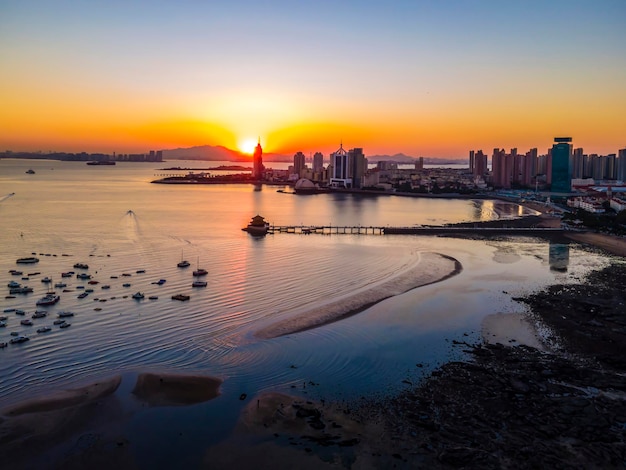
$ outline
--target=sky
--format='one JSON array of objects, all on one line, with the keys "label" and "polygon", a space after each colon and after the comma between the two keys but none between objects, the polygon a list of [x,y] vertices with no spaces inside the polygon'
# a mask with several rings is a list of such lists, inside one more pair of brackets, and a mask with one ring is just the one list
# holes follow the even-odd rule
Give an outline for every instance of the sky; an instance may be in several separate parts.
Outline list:
[{"label": "sky", "polygon": [[259,139],[265,153],[334,152],[342,142],[345,148],[362,147],[366,155],[403,153],[413,157],[467,158],[469,150],[518,147],[520,154],[535,146],[544,154],[555,136],[572,136],[574,147],[583,147],[586,153],[611,154],[626,146],[626,0],[498,0],[294,1],[28,0],[0,0],[0,150],[140,153],[155,150],[214,144],[245,151]]}]

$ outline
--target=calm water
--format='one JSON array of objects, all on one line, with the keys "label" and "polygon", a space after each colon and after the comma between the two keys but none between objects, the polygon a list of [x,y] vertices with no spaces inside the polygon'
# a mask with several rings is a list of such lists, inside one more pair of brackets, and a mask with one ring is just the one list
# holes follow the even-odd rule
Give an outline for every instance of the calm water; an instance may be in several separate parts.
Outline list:
[{"label": "calm water", "polygon": [[[307,396],[340,399],[393,392],[403,388],[402,379],[413,380],[445,361],[463,354],[451,345],[451,339],[477,340],[482,320],[487,314],[525,310],[510,298],[542,287],[556,279],[564,282],[606,261],[575,246],[556,249],[569,260],[567,273],[550,270],[548,243],[540,240],[484,241],[405,236],[300,235],[278,234],[256,240],[240,230],[257,212],[275,224],[392,225],[436,224],[522,215],[521,208],[503,203],[341,195],[296,196],[277,192],[277,187],[256,188],[246,185],[185,186],[148,184],[162,165],[132,163],[95,167],[76,162],[0,160],[0,280],[4,287],[12,279],[35,288],[35,293],[13,299],[0,298],[1,309],[22,308],[30,316],[35,310],[35,302],[48,290],[41,278],[48,275],[55,282],[77,262],[89,263],[89,271],[100,284],[93,286],[74,278],[63,279],[74,292],[61,293],[61,301],[32,327],[20,326],[16,313],[8,313],[8,326],[0,330],[0,341],[9,341],[12,330],[29,335],[31,341],[0,350],[0,405],[118,373],[126,375],[120,394],[131,388],[134,373],[145,371],[199,372],[224,378],[221,396],[211,402],[177,411],[174,417],[190,436],[156,457],[165,460],[200,445],[195,436],[203,435],[202,446],[221,438],[231,429],[242,405],[239,394],[273,390],[301,393],[304,380],[320,384],[306,389]],[[272,340],[256,340],[252,334],[265,325],[378,282],[410,265],[420,251],[436,251],[458,258],[465,270],[454,278],[389,299],[349,319],[317,329]],[[169,412],[165,409],[144,410],[130,425],[153,430],[137,438],[137,449],[167,441],[167,433],[150,424]],[[70,328],[37,335],[36,328],[51,323],[60,309],[76,312]],[[198,265],[208,270],[208,288],[191,288],[192,270]],[[35,252],[41,261],[35,265],[15,265],[15,259]],[[12,269],[42,273],[24,281],[8,272]],[[191,294],[191,301],[182,303],[169,299],[175,293]],[[79,300],[77,286],[93,287],[94,292]],[[212,426],[193,418],[199,412],[214,419]],[[182,255],[193,264],[185,270],[175,267]],[[147,297],[139,302],[129,297],[139,290]],[[188,452],[192,464],[199,452]],[[167,280],[161,287],[152,283],[160,279]],[[24,174],[29,167],[37,173]]]}]

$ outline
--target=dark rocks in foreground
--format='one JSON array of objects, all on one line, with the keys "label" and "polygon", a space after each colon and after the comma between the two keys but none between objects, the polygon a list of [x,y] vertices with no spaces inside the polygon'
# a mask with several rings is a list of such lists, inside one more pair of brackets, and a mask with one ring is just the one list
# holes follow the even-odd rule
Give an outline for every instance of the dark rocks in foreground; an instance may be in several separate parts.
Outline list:
[{"label": "dark rocks in foreground", "polygon": [[471,362],[454,362],[445,365],[419,386],[383,403],[373,403],[359,410],[363,415],[383,419],[389,432],[386,445],[396,449],[400,457],[398,466],[437,468],[623,468],[626,464],[626,317],[625,301],[626,265],[615,264],[590,275],[583,285],[555,286],[524,299],[538,318],[554,330],[565,349],[557,353],[546,353],[525,346],[477,345],[470,349],[475,360]]}]

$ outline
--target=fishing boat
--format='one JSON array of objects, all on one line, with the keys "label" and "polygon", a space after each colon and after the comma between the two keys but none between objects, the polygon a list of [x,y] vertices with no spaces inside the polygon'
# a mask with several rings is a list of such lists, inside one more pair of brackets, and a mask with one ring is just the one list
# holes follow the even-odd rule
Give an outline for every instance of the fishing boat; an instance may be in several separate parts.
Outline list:
[{"label": "fishing boat", "polygon": [[190,300],[190,296],[188,295],[180,294],[176,294],[171,297],[173,300],[186,301]]},{"label": "fishing boat", "polygon": [[131,298],[136,299],[144,299],[144,294],[140,292],[137,292],[131,296],[133,297]]},{"label": "fishing boat", "polygon": [[[197,269],[193,271],[193,276],[204,276],[208,274],[208,271],[202,268],[197,267]],[[199,257],[198,259],[197,266],[199,266]]]},{"label": "fishing boat", "polygon": [[207,286],[207,282],[205,281],[195,281],[192,283],[192,287],[205,287]]},{"label": "fishing boat", "polygon": [[29,338],[25,336],[20,335],[11,339],[10,342],[12,344],[17,344],[25,342],[29,340]]},{"label": "fishing boat", "polygon": [[17,264],[33,264],[39,262],[39,259],[35,257],[26,257],[22,258],[18,258],[16,261]]}]

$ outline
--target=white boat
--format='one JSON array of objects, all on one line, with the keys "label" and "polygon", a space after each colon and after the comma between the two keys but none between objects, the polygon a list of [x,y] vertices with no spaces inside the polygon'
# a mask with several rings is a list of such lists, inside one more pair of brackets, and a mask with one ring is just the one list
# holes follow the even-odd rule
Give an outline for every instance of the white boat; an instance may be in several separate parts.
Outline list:
[{"label": "white boat", "polygon": [[139,292],[138,292],[132,295],[133,300],[134,299],[143,299],[145,297],[143,293]]},{"label": "white boat", "polygon": [[53,325],[60,325],[65,323],[67,321],[60,319],[53,321]]},{"label": "white boat", "polygon": [[58,313],[58,317],[60,318],[73,317],[74,315],[74,313],[69,311],[61,311]]},{"label": "white boat", "polygon": [[38,334],[39,333],[43,333],[51,331],[51,327],[47,326],[45,326],[36,330]]},{"label": "white boat", "polygon": [[43,318],[47,316],[47,312],[43,311],[37,311],[30,317],[34,319]]}]

